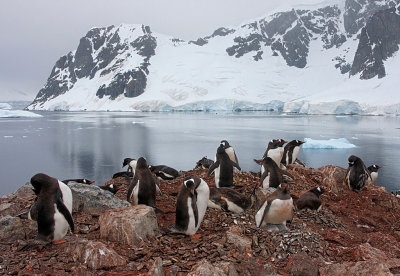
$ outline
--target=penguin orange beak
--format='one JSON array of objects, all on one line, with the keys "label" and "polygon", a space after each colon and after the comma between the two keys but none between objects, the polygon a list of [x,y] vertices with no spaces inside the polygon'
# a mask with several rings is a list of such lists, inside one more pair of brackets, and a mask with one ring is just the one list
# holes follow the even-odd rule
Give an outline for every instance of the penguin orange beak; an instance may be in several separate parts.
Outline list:
[{"label": "penguin orange beak", "polygon": [[300,141],[300,144],[304,144],[305,142],[304,141]]},{"label": "penguin orange beak", "polygon": [[382,166],[378,166],[378,168],[382,168]]},{"label": "penguin orange beak", "polygon": [[95,183],[95,181],[89,181],[89,184],[91,184]]}]

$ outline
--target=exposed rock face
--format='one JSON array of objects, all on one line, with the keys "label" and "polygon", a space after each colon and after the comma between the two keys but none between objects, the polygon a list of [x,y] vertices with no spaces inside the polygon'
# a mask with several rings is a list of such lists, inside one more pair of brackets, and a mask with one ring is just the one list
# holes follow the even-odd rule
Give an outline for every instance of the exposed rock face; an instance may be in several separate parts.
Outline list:
[{"label": "exposed rock face", "polygon": [[8,216],[0,217],[0,241],[13,241],[36,237],[37,229],[36,222],[28,220],[22,220],[17,217],[13,217],[6,215]]},{"label": "exposed rock face", "polygon": [[393,8],[377,12],[369,19],[366,25],[362,30],[357,51],[353,63],[350,73],[350,75],[361,73],[360,79],[369,79],[377,76],[381,78],[385,76],[384,60],[390,57],[399,50],[400,38],[400,15],[396,13],[396,9],[394,8]]},{"label": "exposed rock face", "polygon": [[103,239],[120,243],[132,246],[138,246],[143,241],[155,236],[158,231],[157,219],[153,208],[143,205],[138,205],[126,208],[110,210],[101,215],[99,219],[100,229],[100,235]]},{"label": "exposed rock face", "polygon": [[234,266],[225,263],[213,265],[206,260],[203,260],[197,264],[188,275],[199,276],[234,276],[238,275],[238,274]]},{"label": "exposed rock face", "polygon": [[17,215],[22,210],[30,206],[29,201],[33,199],[35,195],[32,190],[32,185],[28,182],[17,190],[17,191],[11,194],[0,197],[0,217],[8,215],[13,216]]},{"label": "exposed rock face", "polygon": [[[32,104],[40,104],[50,99],[61,95],[73,87],[78,80],[83,79],[91,79],[98,75],[104,76],[109,75],[110,81],[99,86],[96,95],[100,98],[107,96],[114,99],[121,95],[128,97],[136,97],[144,92],[147,84],[147,77],[150,58],[155,54],[157,43],[148,26],[143,26],[137,29],[133,28],[126,30],[124,26],[116,27],[110,26],[108,27],[91,29],[81,40],[76,51],[68,53],[57,61],[45,85],[39,92]],[[143,61],[136,67],[128,66],[130,56],[136,56]]]},{"label": "exposed rock face", "polygon": [[124,266],[128,261],[113,250],[106,247],[106,245],[101,242],[92,241],[85,239],[78,239],[68,243],[65,249],[65,253],[71,256],[74,261],[78,261],[82,263],[87,265],[87,267],[94,270],[101,269],[107,269],[118,266]]},{"label": "exposed rock face", "polygon": [[88,185],[76,183],[72,183],[68,185],[71,189],[73,196],[73,212],[80,212],[95,215],[99,215],[103,214],[106,210],[125,207],[130,206],[129,202],[122,200],[115,196],[110,192],[104,190],[97,186],[92,185]]}]

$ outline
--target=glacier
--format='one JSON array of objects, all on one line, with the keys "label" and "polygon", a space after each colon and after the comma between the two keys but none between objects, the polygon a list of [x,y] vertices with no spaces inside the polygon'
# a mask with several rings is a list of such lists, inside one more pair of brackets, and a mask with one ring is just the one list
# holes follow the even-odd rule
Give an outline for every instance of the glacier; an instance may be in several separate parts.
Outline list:
[{"label": "glacier", "polygon": [[37,118],[44,117],[41,115],[33,112],[22,110],[12,110],[11,111],[12,107],[10,104],[6,103],[0,103],[0,118]]}]

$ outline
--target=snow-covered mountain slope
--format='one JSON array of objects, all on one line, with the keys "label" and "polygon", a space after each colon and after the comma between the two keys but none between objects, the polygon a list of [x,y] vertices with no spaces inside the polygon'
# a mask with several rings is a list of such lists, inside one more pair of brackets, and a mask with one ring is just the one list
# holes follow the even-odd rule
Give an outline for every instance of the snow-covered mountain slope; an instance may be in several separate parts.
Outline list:
[{"label": "snow-covered mountain slope", "polygon": [[212,35],[188,42],[160,34],[152,33],[149,26],[125,25],[91,29],[81,40],[77,50],[60,58],[54,67],[48,80],[28,109],[35,110],[134,110],[157,111],[182,110],[274,110],[297,113],[320,114],[383,114],[400,112],[400,94],[396,91],[400,84],[399,71],[400,17],[398,8],[400,0],[380,1],[356,0],[336,1],[317,1],[313,6],[285,9],[234,28],[219,28]]}]

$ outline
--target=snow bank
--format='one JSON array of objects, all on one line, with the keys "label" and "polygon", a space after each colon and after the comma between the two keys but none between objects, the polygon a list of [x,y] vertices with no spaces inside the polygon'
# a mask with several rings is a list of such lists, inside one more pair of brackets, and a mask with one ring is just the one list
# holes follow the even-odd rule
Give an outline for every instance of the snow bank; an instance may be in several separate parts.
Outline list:
[{"label": "snow bank", "polygon": [[0,109],[0,118],[22,118],[20,117],[27,118],[38,118],[43,116],[32,112],[20,110],[10,110]]},{"label": "snow bank", "polygon": [[12,107],[10,104],[6,103],[0,103],[0,110],[6,110],[4,109],[8,110],[13,108]]},{"label": "snow bank", "polygon": [[358,147],[355,145],[350,143],[346,138],[342,138],[325,140],[316,140],[309,138],[305,138],[304,140],[306,143],[301,147],[304,149],[336,149],[353,148]]}]

